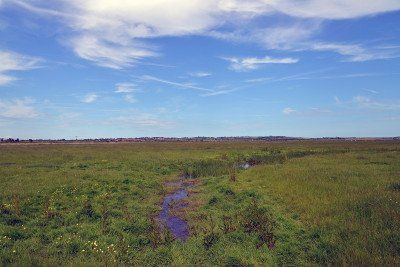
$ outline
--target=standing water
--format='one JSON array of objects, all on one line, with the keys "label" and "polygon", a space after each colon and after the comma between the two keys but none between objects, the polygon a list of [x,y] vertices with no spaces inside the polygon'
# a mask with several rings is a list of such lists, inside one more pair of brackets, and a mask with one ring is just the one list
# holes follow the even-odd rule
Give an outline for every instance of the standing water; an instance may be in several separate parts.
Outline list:
[{"label": "standing water", "polygon": [[162,204],[162,210],[159,217],[162,224],[167,227],[167,228],[172,234],[175,238],[184,242],[188,239],[189,235],[188,223],[181,218],[172,214],[173,208],[175,210],[184,208],[186,206],[181,201],[188,197],[188,193],[187,188],[188,188],[188,184],[184,182],[183,176],[178,182],[172,184],[180,187],[177,190],[170,194],[165,197]]}]

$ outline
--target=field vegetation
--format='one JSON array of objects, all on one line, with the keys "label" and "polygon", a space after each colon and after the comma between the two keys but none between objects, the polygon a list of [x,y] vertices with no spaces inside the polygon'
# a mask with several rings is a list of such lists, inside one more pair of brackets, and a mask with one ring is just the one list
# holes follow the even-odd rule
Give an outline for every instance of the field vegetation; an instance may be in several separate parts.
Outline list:
[{"label": "field vegetation", "polygon": [[[130,265],[151,266],[168,265],[179,266],[202,265],[238,266],[283,265],[400,265],[400,142],[325,142],[297,141],[293,142],[207,142],[184,143],[70,144],[0,145],[0,265]],[[176,240],[158,220],[163,198],[175,188],[167,183],[177,180],[181,175],[191,184],[185,208],[176,213],[188,222],[191,234],[186,243]]]}]

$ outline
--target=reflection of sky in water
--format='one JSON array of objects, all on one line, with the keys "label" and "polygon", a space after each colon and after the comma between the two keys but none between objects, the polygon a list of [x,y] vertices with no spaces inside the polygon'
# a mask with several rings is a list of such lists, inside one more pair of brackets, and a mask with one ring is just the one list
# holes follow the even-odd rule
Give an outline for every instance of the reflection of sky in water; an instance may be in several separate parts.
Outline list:
[{"label": "reflection of sky in water", "polygon": [[[188,223],[184,220],[176,216],[171,215],[170,207],[173,202],[178,202],[188,197],[188,193],[185,184],[181,181],[175,184],[180,186],[179,190],[165,197],[162,206],[162,210],[160,214],[160,220],[168,229],[173,235],[177,239],[182,241],[186,241],[189,236]],[[182,208],[185,206],[182,202],[181,204],[177,203],[176,208]]]},{"label": "reflection of sky in water", "polygon": [[250,164],[246,162],[247,163],[243,163],[239,165],[239,168],[242,169],[246,169],[250,168]]}]

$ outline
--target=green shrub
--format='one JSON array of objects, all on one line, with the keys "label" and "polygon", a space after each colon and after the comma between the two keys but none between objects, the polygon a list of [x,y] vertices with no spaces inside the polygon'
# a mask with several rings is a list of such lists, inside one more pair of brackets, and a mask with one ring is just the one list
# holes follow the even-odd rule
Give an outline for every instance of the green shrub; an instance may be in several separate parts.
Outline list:
[{"label": "green shrub", "polygon": [[242,221],[241,223],[243,228],[246,233],[256,233],[258,237],[258,241],[257,246],[258,248],[265,244],[267,244],[269,248],[273,248],[275,243],[275,237],[274,232],[276,223],[271,213],[267,208],[259,207],[256,201],[252,201],[254,202],[246,207],[242,213]]},{"label": "green shrub", "polygon": [[393,191],[400,192],[400,182],[395,182],[389,185],[389,189]]},{"label": "green shrub", "polygon": [[203,245],[206,250],[210,249],[210,248],[218,242],[219,238],[218,234],[212,232],[204,236],[203,241]]}]

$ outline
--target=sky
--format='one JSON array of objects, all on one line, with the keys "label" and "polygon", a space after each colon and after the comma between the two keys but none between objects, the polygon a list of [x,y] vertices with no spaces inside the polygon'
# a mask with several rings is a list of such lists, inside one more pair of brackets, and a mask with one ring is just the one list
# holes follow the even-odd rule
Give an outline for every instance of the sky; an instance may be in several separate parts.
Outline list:
[{"label": "sky", "polygon": [[366,137],[400,136],[400,0],[394,0],[200,0],[51,0],[0,0],[0,138],[95,138],[161,136],[171,137],[196,136],[260,136],[279,135],[303,137],[345,136]]}]

